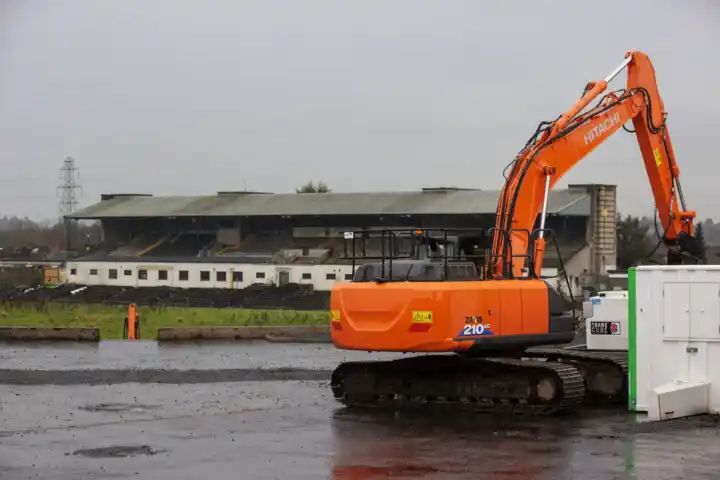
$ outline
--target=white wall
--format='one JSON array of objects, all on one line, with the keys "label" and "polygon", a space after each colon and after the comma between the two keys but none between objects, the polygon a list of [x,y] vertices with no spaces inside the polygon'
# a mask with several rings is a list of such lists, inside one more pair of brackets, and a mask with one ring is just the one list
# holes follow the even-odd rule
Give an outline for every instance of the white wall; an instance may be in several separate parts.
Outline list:
[{"label": "white wall", "polygon": [[[345,280],[345,276],[352,273],[352,265],[291,265],[224,263],[181,263],[139,262],[87,261],[71,261],[66,264],[65,276],[68,283],[87,285],[105,285],[138,287],[147,286],[168,286],[182,288],[244,288],[253,284],[279,284],[280,272],[289,272],[289,283],[312,284],[315,290],[330,290],[334,283]],[[235,271],[242,272],[242,281],[234,283],[232,279]],[[226,277],[224,281],[217,281],[217,272],[225,272]],[[167,280],[159,280],[159,271],[167,271]],[[209,272],[209,280],[201,281],[201,272]],[[183,270],[188,273],[188,280],[180,280],[180,274]],[[110,269],[117,270],[117,279],[110,278]],[[147,279],[139,279],[142,269],[147,273]],[[326,278],[328,274],[335,274],[335,279]],[[311,279],[303,278],[303,274],[310,274]],[[258,278],[258,274],[264,274],[264,278]]]},{"label": "white wall", "polygon": [[[582,293],[582,286],[581,277],[591,271],[591,263],[592,259],[590,246],[587,245],[570,258],[564,258],[565,262],[564,266],[571,283],[574,295],[578,295]],[[558,279],[563,290],[567,290],[566,286],[564,276]]]},{"label": "white wall", "polygon": [[720,413],[720,370],[715,367],[720,361],[720,265],[683,265],[679,266],[642,266],[636,268],[635,297],[635,311],[630,313],[632,322],[634,313],[636,328],[635,343],[630,345],[630,355],[635,351],[636,365],[636,376],[630,375],[630,382],[634,384],[637,396],[636,410],[647,411],[653,404],[658,406],[657,397],[653,398],[652,391],[663,386],[703,382],[710,382],[708,400],[711,413]]}]

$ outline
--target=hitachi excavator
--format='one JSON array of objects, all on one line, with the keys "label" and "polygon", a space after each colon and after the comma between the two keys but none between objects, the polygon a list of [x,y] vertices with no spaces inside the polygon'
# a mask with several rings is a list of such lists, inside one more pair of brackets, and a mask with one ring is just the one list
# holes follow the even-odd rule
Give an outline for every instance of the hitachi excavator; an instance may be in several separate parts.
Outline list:
[{"label": "hitachi excavator", "polygon": [[[693,233],[695,212],[687,209],[653,67],[646,53],[631,50],[620,65],[603,80],[589,83],[577,103],[554,121],[542,122],[505,171],[505,184],[498,200],[495,227],[465,239],[443,229],[418,228],[407,231],[345,232],[354,249],[348,257],[375,260],[357,267],[352,282],[338,284],[331,292],[331,333],[334,346],[343,349],[433,354],[413,355],[396,360],[343,363],[332,374],[331,385],[335,398],[348,406],[391,407],[442,404],[469,410],[538,413],[552,413],[572,409],[592,393],[608,397],[619,397],[626,382],[627,361],[604,352],[558,348],[574,338],[575,319],[558,300],[559,295],[542,277],[543,257],[552,232],[545,227],[549,191],[572,166],[623,127],[636,135],[653,194],[670,263],[678,263],[699,256]],[[627,88],[603,94],[610,81],[627,67]],[[486,242],[486,255],[475,254],[483,238]],[[356,242],[362,242],[363,257],[355,253]],[[633,130],[625,126],[631,119]]]}]

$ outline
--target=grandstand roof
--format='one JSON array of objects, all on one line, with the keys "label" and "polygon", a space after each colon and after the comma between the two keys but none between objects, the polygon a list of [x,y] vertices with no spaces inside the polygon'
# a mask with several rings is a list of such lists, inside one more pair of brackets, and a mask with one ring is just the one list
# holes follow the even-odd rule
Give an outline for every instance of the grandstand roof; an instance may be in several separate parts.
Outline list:
[{"label": "grandstand roof", "polygon": [[[254,193],[222,193],[217,195],[199,196],[168,196],[158,197],[143,195],[103,195],[103,200],[67,216],[76,219],[133,218],[140,217],[269,216],[364,215],[393,215],[494,214],[499,191],[495,190],[428,189],[423,191],[407,192],[272,194]],[[551,191],[548,206],[548,213],[574,216],[589,216],[591,211],[591,195],[585,187]]]}]

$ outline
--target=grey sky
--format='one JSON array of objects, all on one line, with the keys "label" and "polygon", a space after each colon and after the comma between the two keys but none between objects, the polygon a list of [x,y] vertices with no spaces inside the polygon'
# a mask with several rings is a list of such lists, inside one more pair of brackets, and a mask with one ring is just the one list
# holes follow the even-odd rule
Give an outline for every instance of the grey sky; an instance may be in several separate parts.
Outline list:
[{"label": "grey sky", "polygon": [[[621,61],[627,49],[643,49],[654,61],[689,205],[703,217],[718,217],[720,165],[716,147],[720,121],[720,2],[711,0],[555,1],[276,1],[30,1],[0,0],[0,213],[46,218],[56,215],[58,170],[66,156],[74,156],[81,170],[84,204],[96,202],[102,192],[144,192],[158,194],[195,194],[242,188],[286,193],[308,179],[323,179],[337,191],[415,190],[423,186],[444,185],[496,189],[501,186],[501,171],[541,120],[554,118],[576,100],[587,81],[602,78]],[[622,212],[652,214],[652,201],[634,137],[621,131],[566,177],[564,183],[618,183]],[[614,86],[623,87],[624,75]]]}]

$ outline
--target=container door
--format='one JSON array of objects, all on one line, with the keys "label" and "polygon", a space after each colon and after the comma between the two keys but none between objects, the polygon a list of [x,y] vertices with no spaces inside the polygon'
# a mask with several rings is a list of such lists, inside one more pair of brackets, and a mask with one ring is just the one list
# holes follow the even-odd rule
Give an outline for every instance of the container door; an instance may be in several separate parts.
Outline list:
[{"label": "container door", "polygon": [[697,340],[705,339],[708,340],[720,340],[720,284],[714,283],[692,283],[690,287],[690,338]]},{"label": "container door", "polygon": [[663,298],[664,302],[663,317],[663,331],[665,339],[688,339],[690,335],[690,289],[688,283],[664,283],[663,288]]}]

